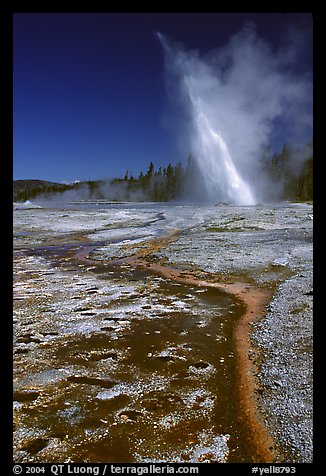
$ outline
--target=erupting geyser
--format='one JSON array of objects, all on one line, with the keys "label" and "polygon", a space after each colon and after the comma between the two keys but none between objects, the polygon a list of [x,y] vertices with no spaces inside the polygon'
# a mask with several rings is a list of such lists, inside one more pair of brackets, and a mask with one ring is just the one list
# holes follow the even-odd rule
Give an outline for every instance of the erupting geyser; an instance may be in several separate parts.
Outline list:
[{"label": "erupting geyser", "polygon": [[249,186],[240,175],[235,166],[227,146],[220,133],[214,130],[207,117],[202,110],[200,98],[194,98],[188,83],[187,79],[184,79],[191,103],[193,112],[193,125],[194,129],[193,142],[193,146],[203,177],[208,200],[213,201],[219,200],[240,205],[253,205],[256,203],[254,195]]},{"label": "erupting geyser", "polygon": [[[311,80],[296,67],[300,57],[299,42],[294,38],[301,38],[300,33],[280,39],[278,47],[271,45],[257,35],[255,24],[248,23],[224,45],[218,44],[214,50],[201,53],[197,50],[187,50],[182,45],[173,43],[163,35],[157,34],[164,51],[167,91],[173,113],[166,122],[176,131],[183,156],[191,155],[195,161],[195,167],[190,168],[188,190],[189,198],[213,203],[222,202],[238,205],[253,205],[270,199],[272,189],[275,193],[275,185],[267,171],[269,164],[264,161],[264,151],[272,144],[279,148],[285,143],[301,144],[311,136],[311,97]],[[293,163],[293,167],[299,170],[300,164]]]}]

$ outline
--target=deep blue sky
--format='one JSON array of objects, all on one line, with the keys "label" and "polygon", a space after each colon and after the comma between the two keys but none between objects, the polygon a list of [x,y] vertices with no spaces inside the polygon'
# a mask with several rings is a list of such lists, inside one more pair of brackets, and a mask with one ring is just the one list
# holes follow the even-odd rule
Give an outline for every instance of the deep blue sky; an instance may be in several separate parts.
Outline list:
[{"label": "deep blue sky", "polygon": [[[191,49],[197,49],[203,54],[226,43],[231,35],[237,33],[246,21],[253,21],[257,26],[257,33],[277,47],[283,33],[291,26],[312,32],[312,19],[309,13],[148,13],[14,13],[14,179],[41,179],[61,182],[123,176],[127,169],[137,176],[141,170],[145,172],[151,159],[157,167],[184,160],[176,146],[173,134],[164,125],[164,114],[166,110],[166,94],[163,75],[164,69],[163,53],[154,33],[158,30]],[[302,71],[312,72],[312,44],[307,42],[301,63]]]}]

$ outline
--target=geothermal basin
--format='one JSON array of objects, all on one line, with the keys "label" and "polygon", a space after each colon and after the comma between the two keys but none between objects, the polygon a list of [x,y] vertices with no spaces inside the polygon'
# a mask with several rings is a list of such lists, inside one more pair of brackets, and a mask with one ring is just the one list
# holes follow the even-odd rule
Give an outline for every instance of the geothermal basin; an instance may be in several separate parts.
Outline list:
[{"label": "geothermal basin", "polygon": [[312,206],[308,204],[285,204],[278,206],[210,206],[146,204],[112,204],[103,202],[95,203],[30,203],[14,205],[14,461],[20,462],[310,462],[312,458]]}]

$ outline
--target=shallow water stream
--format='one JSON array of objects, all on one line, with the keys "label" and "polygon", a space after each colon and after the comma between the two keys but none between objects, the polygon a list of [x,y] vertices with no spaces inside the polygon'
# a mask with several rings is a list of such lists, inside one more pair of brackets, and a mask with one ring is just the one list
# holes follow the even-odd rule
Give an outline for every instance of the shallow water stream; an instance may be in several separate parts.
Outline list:
[{"label": "shallow water stream", "polygon": [[[20,462],[254,462],[255,458],[239,403],[239,379],[234,336],[235,327],[244,312],[244,304],[231,295],[217,289],[173,282],[155,274],[152,269],[142,269],[122,258],[146,247],[150,240],[168,234],[179,226],[183,229],[199,227],[200,234],[184,234],[165,250],[151,256],[151,260],[173,261],[178,258],[178,267],[193,270],[211,267],[243,267],[243,259],[254,271],[253,276],[262,282],[269,279],[281,267],[275,260],[289,252],[275,240],[252,248],[248,246],[261,236],[255,228],[256,210],[179,207],[112,207],[100,209],[58,209],[15,210],[14,245],[14,460]],[[248,244],[245,253],[239,253],[239,244],[231,242],[232,233],[217,232],[215,225],[234,218],[237,228],[240,214],[242,220],[244,243]],[[88,262],[79,258],[87,254],[93,258]]]},{"label": "shallow water stream", "polygon": [[[29,324],[27,333],[22,325],[16,344],[15,398],[17,411],[16,430],[24,442],[17,454],[34,461],[56,461],[59,453],[75,462],[90,461],[107,462],[162,461],[240,461],[248,459],[248,448],[243,448],[244,438],[243,430],[237,418],[237,390],[234,385],[236,370],[232,335],[234,326],[242,312],[242,306],[228,295],[216,290],[200,288],[172,283],[141,270],[133,271],[124,267],[107,267],[106,273],[101,266],[102,273],[91,277],[93,285],[85,278],[87,286],[80,285],[77,293],[71,290],[70,299],[73,304],[70,317],[60,324],[55,318],[58,309],[43,309]],[[122,292],[108,302],[103,298],[111,283]],[[42,326],[46,323],[52,330],[43,331]],[[65,275],[76,272],[65,268]],[[101,302],[96,302],[96,296],[100,292]],[[39,318],[44,322],[37,327]]]}]

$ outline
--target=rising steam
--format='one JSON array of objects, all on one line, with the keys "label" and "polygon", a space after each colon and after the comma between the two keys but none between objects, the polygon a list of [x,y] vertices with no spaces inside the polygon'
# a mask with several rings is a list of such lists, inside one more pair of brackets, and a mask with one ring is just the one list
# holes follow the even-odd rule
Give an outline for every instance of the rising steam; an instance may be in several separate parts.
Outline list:
[{"label": "rising steam", "polygon": [[225,46],[203,57],[196,51],[188,51],[184,47],[175,44],[162,34],[157,34],[164,50],[166,78],[169,97],[174,109],[173,116],[179,118],[177,125],[179,140],[183,147],[183,152],[192,154],[196,161],[200,172],[197,177],[202,199],[211,202],[224,201],[237,204],[249,205],[268,199],[269,184],[261,163],[262,151],[277,135],[277,130],[281,126],[287,135],[286,142],[305,140],[311,131],[311,79],[295,73],[295,62],[297,58],[294,45],[289,43],[276,51],[256,34],[254,25],[247,23],[238,34],[232,37]]}]

